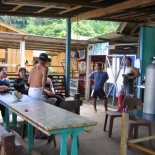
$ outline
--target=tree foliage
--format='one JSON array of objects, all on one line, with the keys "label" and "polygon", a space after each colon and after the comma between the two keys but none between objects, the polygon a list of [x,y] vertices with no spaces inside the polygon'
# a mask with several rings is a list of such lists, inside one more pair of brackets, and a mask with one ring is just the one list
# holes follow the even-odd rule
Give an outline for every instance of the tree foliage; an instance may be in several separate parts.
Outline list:
[{"label": "tree foliage", "polygon": [[[64,19],[57,19],[43,18],[23,17],[4,16],[0,16],[0,21],[4,22],[13,26],[26,32],[27,33],[36,35],[40,35],[54,37],[61,38],[65,38],[66,34],[66,20]],[[103,21],[96,21],[84,20],[86,21],[81,21],[73,23],[72,26],[72,34],[79,36],[95,37],[103,34],[112,32],[116,31],[120,23],[115,22]]]}]

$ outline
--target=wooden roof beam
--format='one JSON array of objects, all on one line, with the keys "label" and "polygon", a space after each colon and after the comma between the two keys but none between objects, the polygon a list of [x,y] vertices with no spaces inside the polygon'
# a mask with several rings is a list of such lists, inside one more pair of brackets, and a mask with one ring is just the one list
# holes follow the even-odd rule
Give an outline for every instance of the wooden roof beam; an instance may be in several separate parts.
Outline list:
[{"label": "wooden roof beam", "polygon": [[[33,13],[41,13],[52,8],[66,9],[69,9],[71,7],[67,6],[61,6],[51,5],[53,6],[46,7],[39,10]],[[66,10],[65,9],[65,11],[66,11]]]},{"label": "wooden roof beam", "polygon": [[137,9],[132,9],[126,10],[124,11],[128,13],[131,12],[138,13],[142,13],[155,14],[155,11],[149,10],[147,9],[146,11],[145,8],[135,8]]},{"label": "wooden roof beam", "polygon": [[25,5],[18,5],[11,10],[8,12],[14,12],[18,10],[20,8],[24,6]]},{"label": "wooden roof beam", "polygon": [[20,5],[25,4],[28,6],[35,6],[48,7],[50,5],[68,5],[77,6],[77,5],[79,6],[80,5],[84,7],[97,8],[103,8],[101,7],[106,6],[106,4],[103,0],[103,3],[101,0],[99,1],[93,1],[93,0],[90,2],[86,1],[88,2],[81,0],[66,0],[68,1],[64,0],[49,0],[51,1],[45,0],[39,0],[35,1],[29,0],[3,0],[3,3],[6,4]]},{"label": "wooden roof beam", "polygon": [[89,20],[96,20],[107,21],[120,22],[125,22],[138,23],[142,23],[139,21],[134,19],[134,20],[127,19],[113,18],[109,17],[111,18],[103,17],[97,17],[99,18],[94,18]]},{"label": "wooden roof beam", "polygon": [[145,13],[133,13],[135,14],[130,14],[125,16],[119,17],[122,19],[131,19],[129,18],[134,19],[137,17],[140,17],[146,15]]},{"label": "wooden roof beam", "polygon": [[102,16],[106,16],[113,13],[118,13],[116,12],[122,11],[126,9],[133,8],[135,7],[144,5],[155,1],[153,0],[128,0],[129,1],[125,1],[121,3],[113,5],[108,7],[97,9],[83,13],[80,14],[76,16],[71,18],[71,22],[76,22],[78,18],[78,21],[83,20],[84,20],[96,17]]},{"label": "wooden roof beam", "polygon": [[43,8],[33,13],[41,13],[52,8],[53,7],[46,7],[44,8]]},{"label": "wooden roof beam", "polygon": [[153,20],[155,17],[155,15],[150,15],[142,17],[139,19],[140,21],[143,20],[147,19],[147,20],[152,18]]},{"label": "wooden roof beam", "polygon": [[77,9],[82,8],[82,6],[78,5],[80,6],[76,6],[66,10],[60,12],[57,14],[63,14]]}]

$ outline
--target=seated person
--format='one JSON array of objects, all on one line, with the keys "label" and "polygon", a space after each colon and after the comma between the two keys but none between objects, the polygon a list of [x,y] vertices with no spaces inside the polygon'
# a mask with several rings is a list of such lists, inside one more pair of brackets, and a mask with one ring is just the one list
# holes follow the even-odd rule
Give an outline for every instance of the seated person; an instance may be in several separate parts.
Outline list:
[{"label": "seated person", "polygon": [[60,94],[55,94],[55,92],[52,82],[50,78],[47,78],[46,87],[45,85],[44,94],[44,98],[47,103],[49,103],[53,104],[52,101],[53,103],[52,99],[54,98],[57,99],[57,100],[54,105],[59,106],[59,105],[63,100],[64,102],[64,99],[62,95]]},{"label": "seated person", "polygon": [[[0,94],[4,94],[9,92],[10,88],[10,83],[8,78],[6,78],[6,69],[4,67],[0,67]],[[1,114],[3,119],[3,123],[4,123],[5,117],[5,105],[4,107],[1,103],[0,106]]]},{"label": "seated person", "polygon": [[28,79],[26,77],[26,69],[22,67],[19,69],[19,78],[15,79],[14,83],[14,87],[17,91],[22,93],[23,94],[24,94],[28,95],[28,88],[29,90]]}]

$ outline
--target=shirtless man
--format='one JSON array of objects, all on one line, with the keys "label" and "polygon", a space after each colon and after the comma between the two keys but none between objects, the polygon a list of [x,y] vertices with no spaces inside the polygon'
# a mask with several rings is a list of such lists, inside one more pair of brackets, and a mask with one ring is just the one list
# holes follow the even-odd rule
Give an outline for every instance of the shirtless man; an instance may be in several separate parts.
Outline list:
[{"label": "shirtless man", "polygon": [[45,86],[47,79],[48,67],[47,69],[46,64],[48,59],[48,55],[45,53],[41,53],[39,57],[39,63],[37,64],[31,69],[29,77],[28,82],[30,85],[29,91],[28,94],[29,96],[37,99],[43,100],[43,92],[45,88]]}]

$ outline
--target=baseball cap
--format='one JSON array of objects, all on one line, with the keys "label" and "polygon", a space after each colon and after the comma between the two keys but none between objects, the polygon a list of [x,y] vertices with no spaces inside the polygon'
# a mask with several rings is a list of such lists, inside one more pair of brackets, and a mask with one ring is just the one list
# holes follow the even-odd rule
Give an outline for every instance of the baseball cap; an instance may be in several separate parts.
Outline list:
[{"label": "baseball cap", "polygon": [[48,59],[48,55],[46,53],[42,53],[39,55],[39,59],[42,61],[46,62]]}]

